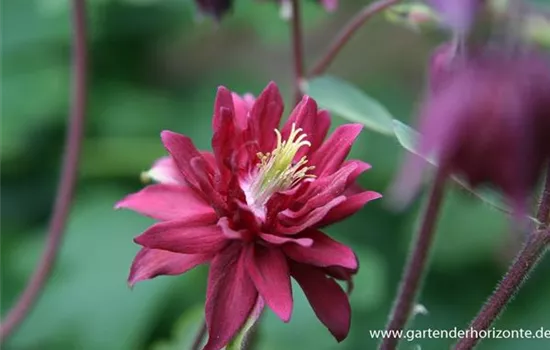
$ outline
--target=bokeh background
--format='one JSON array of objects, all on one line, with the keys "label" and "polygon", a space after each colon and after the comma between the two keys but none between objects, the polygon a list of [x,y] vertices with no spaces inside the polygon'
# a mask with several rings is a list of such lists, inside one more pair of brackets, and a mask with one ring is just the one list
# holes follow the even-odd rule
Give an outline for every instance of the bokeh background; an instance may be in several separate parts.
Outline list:
[{"label": "bokeh background", "polygon": [[[90,82],[86,132],[76,195],[58,265],[35,309],[4,348],[12,350],[86,349],[111,350],[172,350],[188,348],[202,315],[207,270],[204,266],[180,277],[163,277],[140,283],[131,291],[125,283],[129,267],[138,247],[131,240],[152,222],[131,212],[113,211],[113,204],[124,195],[142,187],[139,176],[157,158],[165,154],[158,135],[165,128],[192,136],[199,148],[209,148],[212,105],[216,87],[222,84],[239,93],[257,93],[271,80],[277,81],[289,105],[291,98],[291,68],[288,24],[280,18],[276,3],[237,0],[233,13],[218,24],[198,16],[190,0],[89,0],[90,34]],[[42,252],[60,164],[69,100],[70,20],[68,16],[69,0],[2,0],[2,36],[1,283],[1,310],[3,317],[23,289]],[[282,324],[269,310],[261,321],[256,350],[305,349],[374,349],[379,340],[369,338],[368,329],[384,329],[421,204],[421,198],[404,212],[392,212],[384,199],[372,202],[352,218],[330,228],[327,232],[354,247],[362,264],[352,297],[353,319],[350,337],[338,345],[315,317],[299,288],[294,288],[295,306],[291,324]],[[455,188],[446,200],[431,265],[420,300],[429,313],[416,316],[411,325],[414,329],[465,327],[495,286],[518,247],[519,238],[510,233],[505,216]],[[366,25],[341,54],[328,73],[347,79],[384,104],[397,119],[410,121],[424,89],[425,62],[430,51],[444,38],[440,35],[421,36],[387,23],[381,15]],[[495,327],[506,329],[550,329],[550,266],[548,260],[541,265]],[[360,180],[365,187],[384,193],[394,176],[404,153],[395,140],[364,130],[351,155],[374,165]],[[328,15],[312,1],[304,1],[307,62],[313,63],[344,22],[366,2],[347,0],[335,14]],[[479,349],[550,349],[550,340],[515,340],[485,340]],[[403,341],[401,349],[446,349],[453,343],[452,339]],[[334,125],[345,122],[334,115]]]}]

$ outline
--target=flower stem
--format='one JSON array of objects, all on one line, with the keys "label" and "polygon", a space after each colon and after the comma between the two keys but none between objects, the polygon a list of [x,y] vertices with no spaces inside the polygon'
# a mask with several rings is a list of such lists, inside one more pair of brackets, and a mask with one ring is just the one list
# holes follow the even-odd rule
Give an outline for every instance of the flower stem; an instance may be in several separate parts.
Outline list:
[{"label": "flower stem", "polygon": [[[491,325],[502,312],[520,288],[529,275],[534,269],[550,245],[550,230],[548,226],[550,219],[550,165],[549,165],[537,213],[537,219],[541,224],[532,234],[528,236],[527,241],[497,288],[490,297],[476,317],[471,323],[468,330],[473,330],[478,331],[488,329]],[[455,350],[461,350],[472,349],[479,341],[478,334],[467,334],[467,337],[460,340],[456,345]]]},{"label": "flower stem", "polygon": [[[412,252],[409,257],[391,317],[385,330],[392,331],[402,330],[405,326],[408,320],[418,290],[420,286],[421,278],[426,267],[430,249],[434,235],[436,222],[443,198],[445,181],[447,177],[447,171],[440,169],[437,172],[418,234],[414,243]],[[397,337],[388,337],[382,340],[380,347],[381,350],[392,350],[396,348],[399,340]]]},{"label": "flower stem", "polygon": [[72,71],[73,79],[72,86],[73,96],[66,137],[63,163],[56,196],[53,213],[51,218],[45,251],[25,289],[16,304],[10,311],[0,326],[0,339],[4,342],[25,318],[40,295],[54,265],[60,246],[72,199],[77,177],[78,163],[83,135],[86,101],[86,78],[87,56],[86,27],[86,7],[85,0],[73,0],[72,9],[73,41],[73,64]]},{"label": "flower stem", "polygon": [[541,223],[541,227],[538,228],[541,229],[550,225],[550,163],[547,170],[545,182],[542,193],[540,199],[537,214],[537,220]]},{"label": "flower stem", "polygon": [[376,14],[395,4],[401,0],[379,0],[365,7],[350,20],[340,32],[330,45],[326,52],[324,54],[314,65],[309,74],[309,76],[314,76],[322,74],[330,65],[340,51],[362,25],[369,19]]},{"label": "flower stem", "polygon": [[294,79],[294,92],[295,104],[299,103],[302,97],[302,91],[301,86],[304,75],[303,39],[303,34],[301,22],[301,15],[300,0],[291,0],[292,11],[291,20],[292,49],[293,51]]},{"label": "flower stem", "polygon": [[205,337],[207,333],[207,328],[206,323],[204,320],[198,330],[191,348],[191,350],[197,350],[201,349],[201,347],[204,341]]},{"label": "flower stem", "polygon": [[[455,350],[465,350],[472,349],[478,343],[479,339],[477,332],[488,329],[520,288],[530,273],[535,267],[540,259],[544,254],[550,243],[550,230],[539,230],[530,235],[525,245],[518,255],[502,281],[498,286],[496,290],[485,304],[468,329],[467,336],[459,341],[455,347]],[[470,330],[478,331],[475,333]]]}]

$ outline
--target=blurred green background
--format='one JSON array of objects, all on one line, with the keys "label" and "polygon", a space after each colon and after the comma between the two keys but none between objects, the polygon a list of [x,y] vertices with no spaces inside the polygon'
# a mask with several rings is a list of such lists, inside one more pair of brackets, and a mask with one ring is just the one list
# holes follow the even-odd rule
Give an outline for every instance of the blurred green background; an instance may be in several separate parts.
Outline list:
[{"label": "blurred green background", "polygon": [[[192,136],[199,148],[209,148],[212,105],[216,87],[222,84],[237,92],[257,94],[271,79],[277,82],[290,104],[291,78],[288,23],[281,19],[275,3],[237,0],[233,13],[218,24],[198,16],[190,0],[89,0],[90,34],[90,69],[89,104],[77,192],[58,265],[35,309],[4,348],[14,350],[62,349],[165,350],[186,349],[201,317],[204,300],[206,268],[199,268],[181,277],[163,277],[140,283],[131,291],[126,283],[129,266],[138,248],[131,239],[153,222],[132,212],[115,212],[112,205],[123,196],[142,187],[138,175],[164,152],[158,133],[165,128]],[[1,311],[4,316],[23,289],[42,252],[60,164],[69,99],[70,20],[68,16],[69,0],[2,0],[2,54]],[[420,200],[403,213],[392,212],[384,200],[372,202],[352,218],[330,228],[327,232],[354,247],[362,264],[352,297],[353,319],[350,337],[338,345],[315,317],[299,288],[294,287],[295,307],[291,324],[283,324],[268,310],[262,321],[256,349],[266,350],[293,349],[374,349],[379,340],[369,338],[368,330],[383,328],[394,297],[420,205]],[[415,317],[411,327],[415,329],[465,327],[495,286],[518,247],[519,238],[509,234],[507,218],[454,188],[446,201],[430,269],[419,301],[429,312]],[[380,16],[364,27],[339,56],[329,73],[347,79],[383,103],[396,118],[409,121],[423,92],[425,62],[430,50],[442,40],[434,36],[423,37],[389,24]],[[495,327],[509,329],[550,327],[550,296],[549,261],[544,261]],[[353,155],[374,165],[360,180],[365,187],[384,193],[394,176],[404,152],[395,140],[365,130],[354,148]],[[345,21],[363,5],[366,1],[343,1],[337,13],[328,15],[312,1],[304,1],[307,61],[312,64]],[[515,340],[485,340],[479,349],[550,349],[550,340]],[[401,349],[447,349],[454,341],[426,339],[402,343]],[[335,115],[334,124],[345,122]]]}]

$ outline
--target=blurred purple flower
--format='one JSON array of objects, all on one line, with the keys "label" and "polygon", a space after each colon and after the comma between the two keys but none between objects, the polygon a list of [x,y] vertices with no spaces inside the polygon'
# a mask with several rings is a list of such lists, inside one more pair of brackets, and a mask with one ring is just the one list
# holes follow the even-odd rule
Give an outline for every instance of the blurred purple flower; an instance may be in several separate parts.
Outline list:
[{"label": "blurred purple flower", "polygon": [[[443,169],[463,175],[472,186],[488,183],[502,190],[512,204],[517,214],[525,210],[527,196],[537,181],[543,164],[550,154],[550,70],[544,58],[534,53],[525,53],[519,56],[501,52],[486,52],[447,68],[453,71],[445,77],[445,83],[432,88],[422,108],[420,131],[423,136],[419,145],[420,154],[435,156]],[[405,197],[410,197],[420,182],[424,162],[417,157],[409,159],[397,188],[402,189]]]},{"label": "blurred purple flower", "polygon": [[272,82],[256,100],[249,95],[242,98],[222,87],[218,89],[213,116],[212,152],[199,152],[188,137],[168,131],[162,132],[162,140],[170,155],[156,162],[146,176],[159,182],[123,199],[115,207],[131,209],[161,221],[134,239],[143,247],[134,260],[129,277],[129,285],[160,275],[179,275],[202,263],[210,263],[205,310],[209,339],[205,349],[219,350],[231,340],[251,315],[254,305],[265,302],[285,323],[290,320],[293,304],[290,277],[294,278],[302,288],[317,316],[339,342],[348,335],[351,313],[348,297],[335,280],[351,281],[358,268],[358,262],[352,250],[321,232],[321,228],[350,216],[370,201],[380,197],[379,193],[361,190],[356,184],[356,178],[371,166],[359,160],[345,160],[355,139],[363,127],[357,123],[340,126],[325,141],[330,125],[328,112],[318,110],[314,100],[306,96],[295,108],[281,130],[277,129],[282,116],[283,102],[277,87]]},{"label": "blurred purple flower", "polygon": [[439,12],[447,25],[454,30],[460,32],[464,32],[468,30],[472,23],[477,13],[483,5],[484,0],[429,0],[430,4]]}]

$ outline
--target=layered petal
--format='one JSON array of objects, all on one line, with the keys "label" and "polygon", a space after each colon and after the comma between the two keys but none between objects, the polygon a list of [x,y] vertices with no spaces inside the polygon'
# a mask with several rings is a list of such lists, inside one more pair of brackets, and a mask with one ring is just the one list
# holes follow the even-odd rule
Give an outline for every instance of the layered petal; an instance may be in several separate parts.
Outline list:
[{"label": "layered petal", "polygon": [[[287,139],[291,133],[293,124],[296,129],[302,129],[303,133],[307,135],[307,139],[311,140],[315,127],[315,120],[317,116],[317,104],[313,99],[308,96],[304,96],[297,106],[295,107],[281,131],[282,138]],[[307,154],[312,147],[318,148],[319,144],[314,144],[309,141],[312,145],[309,147],[303,147],[295,154],[295,159],[300,159]]]},{"label": "layered petal", "polygon": [[281,320],[288,322],[291,316],[293,303],[289,269],[285,256],[279,248],[269,248],[258,245],[250,245],[247,249],[246,267],[250,277],[260,294],[268,305]]},{"label": "layered petal", "polygon": [[355,140],[358,136],[362,129],[362,124],[346,124],[337,128],[313,155],[310,162],[315,165],[314,174],[319,177],[332,173],[339,168],[344,160],[347,156]]},{"label": "layered petal", "polygon": [[165,222],[158,223],[152,226],[139,236],[134,239],[135,242],[145,247],[165,250],[178,253],[191,254],[205,254],[218,252],[226,245],[227,239],[218,225],[214,224],[203,226],[192,225],[187,221],[174,220]]},{"label": "layered petal", "polygon": [[250,94],[246,94],[242,97],[235,93],[232,93],[233,104],[235,109],[235,122],[240,131],[246,129],[248,122],[249,112],[255,102],[255,98]]},{"label": "layered petal", "polygon": [[137,193],[131,194],[120,201],[115,205],[115,209],[129,209],[158,220],[184,220],[204,222],[213,222],[216,218],[216,214],[211,206],[206,203],[191,187],[160,184],[154,184],[146,187]]},{"label": "layered petal", "polygon": [[287,243],[292,243],[300,245],[304,247],[309,247],[313,244],[313,240],[310,238],[294,238],[281,236],[270,234],[264,233],[260,233],[260,237],[267,242],[271,243],[275,245],[281,245]]},{"label": "layered petal", "polygon": [[258,293],[246,270],[241,244],[235,243],[228,246],[212,260],[209,272],[205,312],[209,338],[203,350],[218,350],[224,347],[236,334],[250,316],[257,301]]},{"label": "layered petal", "polygon": [[358,264],[357,259],[354,253],[349,247],[334,240],[322,232],[314,229],[310,229],[303,233],[300,237],[312,238],[313,244],[309,247],[305,247],[295,244],[283,245],[283,251],[293,260],[298,262],[321,267],[338,266],[354,270],[358,268]]},{"label": "layered petal", "polygon": [[[289,216],[284,217],[287,219],[284,226],[281,224],[276,227],[280,233],[287,234],[296,234],[316,225],[319,222],[330,212],[330,210],[344,202],[347,198],[344,196],[338,196],[330,201],[326,204],[322,206],[318,207],[311,211],[306,215],[302,217],[298,220],[293,222],[288,220]],[[286,211],[281,213],[281,217],[290,212]]]},{"label": "layered petal", "polygon": [[133,261],[127,283],[131,286],[140,281],[153,278],[160,275],[179,275],[184,273],[200,264],[207,263],[213,256],[209,254],[185,254],[175,253],[163,250],[156,249],[142,248],[137,254]]},{"label": "layered petal", "polygon": [[324,324],[339,342],[343,340],[347,337],[350,328],[351,318],[351,308],[346,294],[338,284],[332,279],[326,276],[323,270],[302,264],[293,263],[291,267],[291,271],[292,275],[300,285],[319,320]]},{"label": "layered petal", "polygon": [[259,150],[261,152],[269,152],[274,148],[276,137],[274,130],[277,129],[281,119],[284,106],[282,98],[276,84],[271,81],[268,85],[257,98],[250,112],[249,124],[248,124],[250,135],[250,137],[258,142]]},{"label": "layered petal", "polygon": [[346,198],[346,200],[341,203],[330,210],[322,220],[315,225],[318,227],[323,227],[342,220],[354,214],[362,208],[368,202],[382,197],[382,195],[376,192],[372,191],[365,191],[360,193],[352,195]]},{"label": "layered petal", "polygon": [[[172,157],[177,167],[187,182],[195,188],[204,192],[211,192],[210,188],[202,188],[207,185],[204,181],[200,181],[199,176],[213,177],[213,171],[208,162],[206,162],[201,154],[196,148],[192,141],[189,137],[169,131],[162,131],[161,136],[164,145]],[[197,170],[204,172],[204,174],[197,174]]]},{"label": "layered petal", "polygon": [[154,163],[150,170],[144,173],[146,177],[156,182],[164,184],[179,185],[186,185],[186,182],[184,178],[171,157],[167,156],[159,159]]},{"label": "layered petal", "polygon": [[358,166],[354,163],[350,163],[330,175],[320,178],[312,182],[308,188],[300,197],[297,201],[305,203],[298,211],[284,211],[282,216],[286,218],[294,219],[302,217],[314,209],[325,205],[335,198],[343,194],[350,181],[349,178],[355,171]]}]

